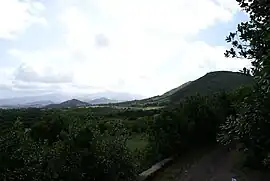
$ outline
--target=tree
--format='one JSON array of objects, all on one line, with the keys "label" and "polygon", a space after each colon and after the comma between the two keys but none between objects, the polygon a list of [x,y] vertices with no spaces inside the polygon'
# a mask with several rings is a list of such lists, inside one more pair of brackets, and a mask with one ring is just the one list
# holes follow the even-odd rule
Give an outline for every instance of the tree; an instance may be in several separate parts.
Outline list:
[{"label": "tree", "polygon": [[216,134],[219,128],[219,124],[225,121],[227,116],[233,112],[232,109],[230,100],[225,92],[212,96],[206,97],[198,95],[186,98],[186,99],[173,107],[168,107],[163,110],[160,114],[155,116],[152,124],[149,130],[150,140],[150,144],[152,148],[152,152],[156,154],[156,158],[159,159],[170,156],[176,154],[180,154],[185,153],[189,150],[194,149],[207,145],[216,144]]},{"label": "tree", "polygon": [[252,64],[251,72],[254,76],[256,84],[253,88],[252,93],[245,97],[239,107],[239,112],[236,117],[230,117],[225,124],[221,126],[222,140],[232,139],[228,141],[237,141],[243,144],[249,159],[248,160],[253,166],[255,165],[261,167],[263,162],[265,167],[269,167],[270,143],[270,136],[269,132],[270,128],[270,48],[270,0],[237,0],[241,8],[249,14],[250,18],[247,22],[243,22],[238,25],[236,32],[231,32],[225,40],[232,45],[232,48],[224,52],[226,57],[250,59]]},{"label": "tree", "polygon": [[238,71],[246,75],[251,75],[250,69],[248,69],[245,67],[241,70]]},{"label": "tree", "polygon": [[231,32],[225,40],[232,45],[232,48],[226,51],[225,54],[226,57],[230,57],[245,58],[250,59],[253,66],[251,70],[256,77],[260,79],[269,79],[268,75],[265,75],[264,72],[269,72],[270,70],[269,50],[270,44],[270,1],[266,0],[237,0],[241,8],[245,10],[249,14],[250,18],[250,21],[240,23],[237,28],[237,32]]},{"label": "tree", "polygon": [[[101,133],[91,121],[85,122],[74,120],[68,125],[68,129],[64,129],[64,125],[62,125],[63,130],[59,134],[60,138],[49,144],[47,140],[31,139],[31,130],[23,127],[22,123],[18,121],[4,133],[0,137],[0,158],[1,162],[0,169],[0,180],[14,180],[28,181],[26,180],[53,181],[63,180],[68,181],[97,181],[101,180],[116,181],[124,180],[129,181],[135,180],[136,168],[131,153],[126,146],[126,137],[123,135],[113,136],[105,133]],[[44,130],[41,134],[46,134],[47,128],[42,126],[40,130]],[[115,126],[113,131],[123,131],[116,128]],[[49,124],[44,122],[41,124]]]}]

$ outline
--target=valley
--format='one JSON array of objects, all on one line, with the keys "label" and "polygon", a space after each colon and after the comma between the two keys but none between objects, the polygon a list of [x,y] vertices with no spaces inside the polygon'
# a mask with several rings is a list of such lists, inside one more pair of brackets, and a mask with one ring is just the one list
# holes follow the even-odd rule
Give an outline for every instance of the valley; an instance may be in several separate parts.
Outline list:
[{"label": "valley", "polygon": [[[135,170],[130,174],[126,175],[125,179],[135,176],[156,162],[167,156],[184,153],[190,149],[202,147],[200,145],[216,144],[216,126],[226,118],[235,108],[231,107],[235,102],[234,98],[239,93],[235,90],[244,90],[253,85],[253,81],[252,77],[241,73],[219,71],[221,72],[211,72],[200,78],[182,85],[167,92],[162,95],[140,100],[123,102],[116,102],[109,103],[107,98],[94,99],[93,104],[76,99],[72,99],[56,104],[50,104],[40,107],[25,107],[14,109],[4,109],[0,110],[1,131],[2,139],[9,135],[10,131],[6,132],[5,130],[12,130],[16,132],[15,137],[7,142],[0,141],[3,149],[8,148],[6,144],[12,144],[11,149],[15,149],[28,140],[32,140],[24,149],[30,149],[32,144],[39,144],[37,148],[27,153],[27,157],[32,156],[37,152],[40,154],[49,154],[40,152],[39,147],[53,151],[58,144],[62,144],[76,150],[75,152],[71,151],[58,150],[59,154],[67,154],[71,156],[80,152],[82,159],[100,159],[94,157],[89,158],[84,156],[83,151],[92,139],[96,139],[93,147],[107,147],[103,153],[105,157],[113,162],[124,161],[127,167]],[[16,133],[20,134],[20,130],[29,129],[29,132],[23,136],[20,145],[8,142],[16,139]],[[171,146],[175,144],[180,144],[180,150],[174,150]],[[121,154],[123,158],[106,155],[108,151],[113,155]],[[112,149],[117,145],[121,147],[121,151]],[[93,151],[99,155],[102,150],[92,150],[89,154]],[[178,136],[183,137],[183,141],[178,143]],[[190,112],[192,116],[188,123],[186,119],[190,116]],[[104,167],[108,169],[106,165],[101,164],[100,169]],[[64,171],[60,171],[65,175],[69,175]],[[44,165],[49,160],[44,159]],[[77,164],[74,159],[71,164]],[[22,158],[18,157],[13,161],[17,162],[16,160]],[[199,108],[199,112],[193,112]],[[84,169],[81,165],[78,169]],[[182,120],[179,122],[175,121],[178,119]],[[57,162],[57,158],[52,159]],[[95,135],[93,138],[89,135]],[[67,164],[63,163],[61,167]],[[97,104],[100,99],[101,103]],[[48,101],[44,103],[52,103]],[[32,163],[29,167],[33,167]],[[44,140],[46,144],[42,143]]]},{"label": "valley", "polygon": [[[78,1],[68,1],[10,0],[0,2],[1,15],[0,44],[0,181],[229,181],[270,181],[270,0],[222,0],[186,1],[110,1],[106,0]],[[153,96],[147,98],[134,93]]]}]

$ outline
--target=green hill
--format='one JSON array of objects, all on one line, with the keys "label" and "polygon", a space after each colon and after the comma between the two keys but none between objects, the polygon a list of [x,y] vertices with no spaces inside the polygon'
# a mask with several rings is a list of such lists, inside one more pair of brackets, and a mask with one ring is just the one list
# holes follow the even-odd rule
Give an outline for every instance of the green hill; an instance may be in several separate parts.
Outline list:
[{"label": "green hill", "polygon": [[195,95],[198,93],[201,95],[208,95],[221,91],[229,91],[241,86],[244,85],[252,84],[253,83],[253,79],[251,76],[243,74],[244,73],[225,71],[218,71],[214,72],[211,72],[196,80],[191,82],[189,85],[184,87],[176,92],[170,96],[170,102],[177,102],[187,97]]},{"label": "green hill", "polygon": [[91,104],[84,102],[83,102],[79,100],[75,99],[71,99],[71,100],[66,101],[59,104],[51,104],[44,107],[45,108],[67,108],[82,107],[88,106]]},{"label": "green hill", "polygon": [[131,101],[119,103],[114,105],[120,106],[131,107],[137,107],[158,106],[162,106],[170,104],[168,103],[178,102],[182,100],[187,97],[196,95],[198,93],[201,95],[209,95],[219,91],[228,91],[244,85],[250,84],[254,81],[252,77],[239,72],[221,71],[216,71],[214,72],[210,72],[196,80],[187,82],[178,87],[171,90],[167,92],[162,95],[140,100]]},{"label": "green hill", "polygon": [[183,84],[178,87],[164,93],[161,97],[167,97],[172,95],[177,92],[181,89],[189,85],[192,81],[188,81],[190,82],[187,82]]}]

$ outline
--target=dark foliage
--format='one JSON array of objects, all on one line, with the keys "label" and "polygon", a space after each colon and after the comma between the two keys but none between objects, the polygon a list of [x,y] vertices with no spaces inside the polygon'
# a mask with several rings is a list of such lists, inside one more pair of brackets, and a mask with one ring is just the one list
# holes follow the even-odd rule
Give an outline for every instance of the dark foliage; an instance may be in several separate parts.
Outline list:
[{"label": "dark foliage", "polygon": [[[236,142],[242,145],[247,155],[247,161],[248,165],[258,168],[270,168],[270,136],[269,132],[270,128],[270,52],[270,1],[266,0],[237,0],[242,9],[244,9],[250,16],[250,20],[239,24],[236,32],[230,33],[226,40],[226,41],[232,45],[232,48],[226,51],[225,56],[229,57],[246,58],[250,59],[252,64],[251,72],[255,79],[256,85],[249,90],[247,89],[242,91],[246,92],[245,99],[238,104],[238,109],[239,111],[237,115],[229,117],[227,121],[221,127],[222,131],[219,138],[220,142],[226,144],[229,142]],[[236,96],[244,96],[239,92],[235,92]]]},{"label": "dark foliage", "polygon": [[136,171],[135,166],[132,162],[133,158],[131,154],[125,146],[126,138],[125,134],[115,125],[113,131],[114,135],[100,132],[90,121],[84,122],[74,120],[64,125],[60,123],[46,123],[42,122],[31,129],[25,129],[19,120],[4,134],[0,138],[0,161],[1,159],[0,176],[0,180],[47,180],[68,180],[72,181],[95,180],[111,180],[115,181],[122,180],[134,180]]},{"label": "dark foliage", "polygon": [[242,73],[225,71],[221,71],[219,72],[211,72],[200,78],[192,82],[187,86],[181,89],[174,93],[171,97],[171,102],[177,102],[186,98],[186,97],[193,96],[197,94],[204,96],[212,95],[213,94],[222,91],[230,91],[235,89],[240,86],[250,84],[254,83],[253,82],[253,78],[250,76],[246,75]]},{"label": "dark foliage", "polygon": [[198,148],[216,143],[216,135],[218,131],[220,123],[223,123],[228,115],[234,114],[233,105],[228,94],[224,93],[220,93],[210,97],[203,97],[199,95],[187,98],[187,99],[176,106],[167,108],[159,115],[154,118],[154,122],[150,130],[152,151],[155,155],[155,159],[160,159],[164,157],[176,154],[180,154],[184,153],[189,150],[194,148]]}]

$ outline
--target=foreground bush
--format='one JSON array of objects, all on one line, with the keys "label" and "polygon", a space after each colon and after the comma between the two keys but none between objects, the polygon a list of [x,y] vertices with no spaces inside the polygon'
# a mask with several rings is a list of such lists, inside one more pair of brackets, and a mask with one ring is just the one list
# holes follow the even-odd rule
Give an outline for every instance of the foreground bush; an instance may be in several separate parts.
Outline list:
[{"label": "foreground bush", "polygon": [[236,116],[230,116],[225,123],[221,125],[221,131],[218,138],[219,142],[225,145],[236,144],[241,144],[243,150],[246,155],[246,162],[247,166],[251,167],[256,168],[270,167],[270,161],[269,157],[270,153],[270,117],[269,112],[270,108],[269,101],[270,103],[269,95],[265,94],[258,90],[257,91],[258,87],[254,89],[249,88],[245,88],[247,93],[246,98],[237,106],[238,112]]},{"label": "foreground bush", "polygon": [[222,131],[220,137],[220,142],[224,143],[233,142],[240,143],[243,147],[247,157],[247,162],[249,166],[260,168],[270,168],[270,113],[270,40],[270,0],[237,0],[240,6],[249,16],[248,21],[239,23],[235,32],[231,32],[226,39],[227,42],[231,44],[231,48],[225,52],[225,56],[235,58],[241,58],[250,59],[252,66],[250,70],[245,68],[243,72],[254,77],[256,84],[249,95],[239,104],[239,111],[236,117],[230,117],[224,125],[222,125]]},{"label": "foreground bush", "polygon": [[81,124],[76,122],[69,124],[68,128],[64,129],[59,133],[57,141],[50,143],[46,140],[35,141],[31,138],[30,129],[25,130],[20,122],[18,120],[14,125],[3,133],[0,138],[0,180],[20,180],[24,181],[35,180],[41,181],[60,180],[66,181],[103,180],[109,181],[134,180],[136,171],[133,163],[132,162],[132,157],[125,145],[126,140],[125,136],[118,135],[117,137],[106,134],[101,134],[99,130],[92,125],[88,123]]},{"label": "foreground bush", "polygon": [[174,108],[170,108],[165,110],[158,116],[154,117],[154,122],[152,128],[150,132],[150,136],[151,152],[156,156],[153,156],[156,160],[159,159],[176,154],[180,154],[189,150],[193,148],[197,148],[203,146],[216,143],[216,135],[218,131],[220,123],[224,122],[227,116],[233,113],[232,106],[228,95],[224,93],[219,94],[210,98],[199,96],[190,97]]}]

